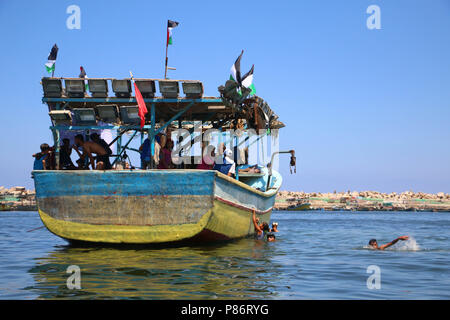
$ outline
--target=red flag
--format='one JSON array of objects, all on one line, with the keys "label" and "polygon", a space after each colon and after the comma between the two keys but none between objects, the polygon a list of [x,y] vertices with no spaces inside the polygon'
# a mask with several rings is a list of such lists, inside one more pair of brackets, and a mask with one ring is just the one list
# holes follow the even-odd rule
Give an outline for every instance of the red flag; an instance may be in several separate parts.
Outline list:
[{"label": "red flag", "polygon": [[138,114],[141,120],[140,126],[142,129],[145,124],[145,116],[148,112],[147,108],[141,93],[138,88],[135,82],[134,84],[135,92],[135,96],[137,101],[139,110],[138,109]]}]

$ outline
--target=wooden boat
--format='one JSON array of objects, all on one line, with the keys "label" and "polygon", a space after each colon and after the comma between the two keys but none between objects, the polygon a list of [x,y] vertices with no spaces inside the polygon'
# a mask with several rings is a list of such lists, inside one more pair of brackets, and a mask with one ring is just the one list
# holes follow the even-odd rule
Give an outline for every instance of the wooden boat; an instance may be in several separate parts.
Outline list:
[{"label": "wooden boat", "polygon": [[[185,164],[177,169],[165,170],[58,170],[47,170],[33,171],[39,215],[47,229],[56,235],[70,241],[143,244],[185,241],[211,241],[235,239],[252,235],[254,231],[252,216],[254,210],[261,222],[269,222],[276,195],[283,180],[277,171],[262,167],[260,174],[238,174],[233,178],[214,170],[196,170],[194,166]],[[284,126],[260,97],[248,97],[249,92],[241,87],[241,94],[236,95],[236,87],[228,81],[225,89],[220,89],[221,97],[202,97],[203,86],[200,82],[169,80],[171,88],[179,86],[179,82],[191,84],[200,84],[200,96],[192,96],[192,91],[180,98],[177,93],[171,92],[169,96],[156,97],[147,94],[144,100],[150,111],[143,127],[138,126],[139,118],[133,124],[122,112],[122,108],[136,107],[137,99],[131,96],[131,79],[121,80],[129,91],[116,93],[116,97],[110,97],[97,91],[90,96],[85,92],[84,79],[68,78],[43,78],[44,101],[49,107],[55,145],[56,163],[59,164],[59,148],[62,133],[74,131],[84,133],[87,137],[92,130],[117,130],[117,151],[113,165],[125,159],[125,150],[138,151],[129,147],[130,141],[139,133],[143,142],[143,132],[147,133],[154,151],[156,135],[170,125],[177,124],[179,128],[188,128],[193,120],[225,130],[239,119],[246,123],[247,129],[265,128],[275,130]],[[83,118],[71,118],[79,109],[96,115],[89,123],[83,123]],[[103,119],[100,108],[106,107],[116,112],[116,119]],[[90,79],[89,88],[96,88],[94,81],[105,84],[111,79]],[[156,81],[160,81],[160,89],[167,80],[139,79],[155,86]],[[132,132],[129,142],[121,143],[124,132]],[[96,122],[101,120],[109,124],[100,126]],[[62,87],[63,79],[66,84],[65,91]]]},{"label": "wooden boat", "polygon": [[[252,213],[254,209],[261,221],[269,222],[276,194],[281,184],[281,177],[276,173],[272,188],[265,192],[258,191],[250,186],[216,171],[206,170],[130,170],[114,171],[35,171],[36,194],[40,217],[49,230],[60,237],[70,240],[110,243],[157,243],[187,240],[200,241],[226,240],[253,235]],[[58,185],[68,187],[54,189]]]},{"label": "wooden boat", "polygon": [[295,205],[291,206],[290,206],[285,210],[289,211],[304,211],[311,210],[311,204],[308,202],[301,202]]}]

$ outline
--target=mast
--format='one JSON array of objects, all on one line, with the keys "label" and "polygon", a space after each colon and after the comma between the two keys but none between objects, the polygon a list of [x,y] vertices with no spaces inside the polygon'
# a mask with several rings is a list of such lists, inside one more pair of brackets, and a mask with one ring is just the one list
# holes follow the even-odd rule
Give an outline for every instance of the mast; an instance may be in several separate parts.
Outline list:
[{"label": "mast", "polygon": [[168,41],[166,41],[166,49],[165,64],[165,70],[164,79],[167,79],[167,75],[168,63]]}]

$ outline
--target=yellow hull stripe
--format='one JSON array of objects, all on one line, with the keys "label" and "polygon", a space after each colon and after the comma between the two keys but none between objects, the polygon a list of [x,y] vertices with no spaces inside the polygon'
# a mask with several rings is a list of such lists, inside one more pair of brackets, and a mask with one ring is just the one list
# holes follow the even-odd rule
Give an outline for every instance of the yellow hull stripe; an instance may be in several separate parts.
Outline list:
[{"label": "yellow hull stripe", "polygon": [[[53,218],[41,210],[39,210],[40,217],[48,230],[58,236],[66,239],[92,242],[113,243],[132,243],[137,244],[171,242],[178,241],[191,238],[199,233],[204,229],[220,234],[228,238],[240,238],[254,233],[252,218],[252,213],[242,209],[214,200],[213,208],[203,215],[201,219],[195,224],[161,225],[147,226],[125,225],[113,225],[89,224],[66,221]],[[258,216],[261,222],[265,221],[269,223],[271,211]]]},{"label": "yellow hull stripe", "polygon": [[122,225],[98,225],[88,224],[59,220],[51,217],[39,209],[40,217],[49,231],[60,237],[71,240],[76,240],[93,242],[116,243],[156,243],[178,241],[192,237],[204,229],[211,215],[211,210],[206,213],[197,223],[193,224],[167,225],[144,226]]}]

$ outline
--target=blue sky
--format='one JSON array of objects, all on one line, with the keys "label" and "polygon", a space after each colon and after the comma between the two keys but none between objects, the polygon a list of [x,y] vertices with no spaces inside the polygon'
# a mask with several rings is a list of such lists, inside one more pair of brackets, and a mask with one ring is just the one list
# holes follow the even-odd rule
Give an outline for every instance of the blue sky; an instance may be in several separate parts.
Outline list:
[{"label": "blue sky", "polygon": [[[298,162],[297,175],[289,175],[288,158],[281,159],[281,171],[285,179],[283,189],[325,192],[351,190],[450,192],[450,0],[416,1],[391,0],[301,1],[86,1],[2,1],[0,5],[0,19],[2,75],[0,85],[3,95],[0,108],[0,145],[3,155],[0,159],[0,185],[34,187],[30,175],[33,153],[38,151],[40,142],[51,142],[47,109],[41,102],[40,78],[46,75],[44,64],[51,47],[56,42],[60,48],[56,68],[56,76],[77,76],[82,64],[90,77],[127,77],[130,69],[138,77],[163,77],[167,18],[181,23],[174,31],[174,45],[169,48],[169,65],[178,68],[170,74],[172,78],[203,80],[207,95],[217,95],[217,87],[228,78],[230,66],[243,48],[242,69],[247,70],[255,63],[255,84],[258,94],[270,104],[287,126],[280,134],[280,144],[283,149],[296,148]],[[81,7],[81,30],[66,29],[66,8],[73,3]],[[381,10],[381,30],[369,30],[366,26],[367,6],[377,4]]]}]

